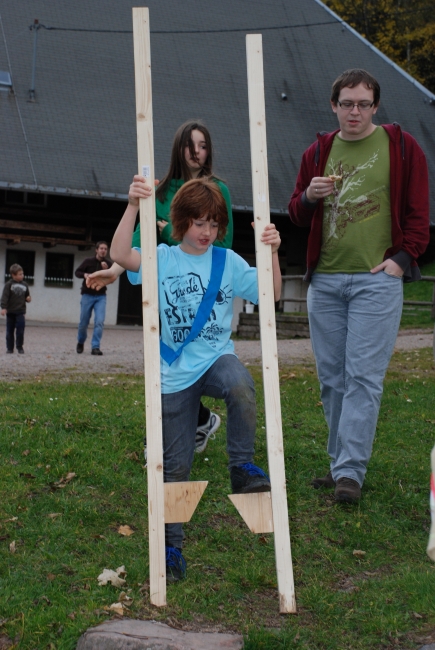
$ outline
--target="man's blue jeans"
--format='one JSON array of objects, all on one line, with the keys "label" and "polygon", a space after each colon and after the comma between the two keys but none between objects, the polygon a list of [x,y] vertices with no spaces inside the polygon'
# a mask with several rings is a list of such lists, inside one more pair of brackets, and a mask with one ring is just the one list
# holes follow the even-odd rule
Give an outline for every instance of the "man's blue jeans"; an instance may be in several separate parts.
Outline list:
[{"label": "man's blue jeans", "polygon": [[106,295],[98,295],[82,294],[81,301],[81,309],[80,320],[78,328],[78,342],[82,344],[86,341],[87,335],[87,329],[91,318],[92,310],[94,310],[94,326],[91,344],[92,349],[99,348],[103,332],[106,308]]},{"label": "man's blue jeans", "polygon": [[[164,470],[164,482],[188,481],[194,456],[195,440],[201,396],[208,396],[225,400],[227,410],[227,450],[229,458],[229,468],[252,461],[254,453],[254,443],[256,427],[256,405],[254,384],[250,374],[234,354],[220,356],[211,367],[191,386],[179,392],[162,395]],[[166,545],[181,548],[184,536],[181,523],[166,524]]]},{"label": "man's blue jeans", "polygon": [[329,429],[328,452],[331,458],[331,472],[335,481],[342,477],[354,479],[362,486],[372,449],[383,388],[383,381],[394,347],[400,322],[403,300],[403,279],[380,272],[376,273],[334,274],[314,273],[308,292],[308,309],[311,339],[321,386],[321,395],[325,416]]},{"label": "man's blue jeans", "polygon": [[7,350],[12,351],[14,350],[14,335],[16,331],[16,347],[19,351],[19,349],[23,348],[24,339],[25,321],[25,313],[16,314],[18,313],[7,313],[6,318],[6,340]]}]

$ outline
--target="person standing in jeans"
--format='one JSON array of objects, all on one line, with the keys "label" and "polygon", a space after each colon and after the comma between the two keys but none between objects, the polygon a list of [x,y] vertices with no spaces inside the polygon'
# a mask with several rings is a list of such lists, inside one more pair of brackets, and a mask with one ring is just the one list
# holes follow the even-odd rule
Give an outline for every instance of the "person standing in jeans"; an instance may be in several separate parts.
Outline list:
[{"label": "person standing in jeans", "polygon": [[94,326],[91,344],[91,354],[100,356],[104,353],[100,350],[100,345],[103,332],[106,308],[106,286],[99,291],[90,288],[86,286],[86,278],[92,273],[96,271],[108,269],[112,266],[112,262],[108,258],[108,244],[104,241],[99,241],[96,245],[96,253],[94,257],[86,258],[75,271],[75,277],[83,279],[81,290],[81,310],[77,341],[77,353],[82,353],[87,336],[87,330],[93,309],[94,313]]},{"label": "person standing in jeans", "polygon": [[13,353],[14,349],[14,341],[16,333],[16,347],[19,354],[24,354],[23,348],[25,323],[26,303],[31,301],[28,284],[23,281],[24,276],[24,272],[21,266],[17,264],[13,264],[10,268],[11,279],[5,285],[1,299],[1,316],[6,315],[6,335],[7,353]]},{"label": "person standing in jeans", "polygon": [[297,226],[310,227],[307,252],[308,310],[311,339],[321,386],[321,397],[329,431],[328,453],[330,457],[330,471],[312,481],[313,488],[334,488],[336,501],[353,503],[359,500],[373,445],[385,375],[394,346],[400,322],[403,299],[403,282],[421,278],[416,261],[424,252],[429,241],[429,216],[428,171],[424,153],[414,138],[396,123],[377,126],[373,122],[380,100],[380,85],[366,70],[350,69],[339,76],[333,84],[330,101],[332,110],[337,116],[339,129],[331,133],[319,133],[316,142],[305,151],[289,207],[290,218]]}]

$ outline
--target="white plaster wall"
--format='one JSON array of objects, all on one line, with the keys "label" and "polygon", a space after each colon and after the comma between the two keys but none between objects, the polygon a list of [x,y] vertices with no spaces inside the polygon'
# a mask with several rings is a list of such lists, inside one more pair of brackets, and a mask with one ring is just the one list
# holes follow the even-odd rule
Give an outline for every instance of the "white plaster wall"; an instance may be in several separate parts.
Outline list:
[{"label": "white plaster wall", "polygon": [[[22,250],[30,250],[35,251],[35,274],[34,285],[30,287],[32,302],[27,305],[27,318],[31,320],[78,324],[80,313],[80,288],[83,281],[75,277],[72,288],[44,287],[45,269],[45,254],[49,252],[74,254],[74,271],[86,257],[91,257],[95,250],[79,251],[73,246],[59,245],[47,250],[40,244],[28,242],[19,244],[10,248],[5,241],[0,240],[0,286],[4,286],[6,257],[7,248]],[[105,323],[109,325],[115,325],[117,320],[118,296],[118,280],[107,288],[107,306]]]}]

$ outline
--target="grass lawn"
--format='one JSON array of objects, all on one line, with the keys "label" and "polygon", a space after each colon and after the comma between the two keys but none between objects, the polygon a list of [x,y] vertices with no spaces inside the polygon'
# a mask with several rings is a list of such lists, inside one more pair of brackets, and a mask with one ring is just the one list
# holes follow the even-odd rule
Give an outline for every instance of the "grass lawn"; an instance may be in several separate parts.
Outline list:
[{"label": "grass lawn", "polygon": [[[404,329],[413,328],[433,328],[434,322],[431,316],[431,308],[426,306],[424,307],[404,305],[400,327]],[[404,284],[404,300],[423,301],[432,301],[433,291],[433,283],[428,281],[417,282]],[[435,262],[424,266],[420,269],[423,276],[435,276]]]},{"label": "grass lawn", "polygon": [[[119,600],[121,589],[98,585],[97,576],[104,570],[125,566],[131,617],[160,620],[187,629],[236,631],[245,635],[245,650],[274,650],[288,648],[370,650],[410,650],[435,640],[435,566],[426,555],[430,518],[428,503],[431,448],[435,440],[435,371],[431,350],[394,355],[387,379],[374,450],[360,505],[337,506],[330,492],[312,490],[310,479],[327,471],[326,442],[327,436],[314,368],[298,366],[281,370],[282,404],[289,511],[298,615],[279,616],[272,534],[252,536],[228,499],[229,487],[224,438],[225,414],[221,402],[207,402],[222,415],[223,425],[204,453],[195,457],[192,480],[209,479],[208,487],[191,522],[185,526],[188,579],[167,589],[168,606],[158,609],[149,605],[146,478],[142,450],[144,401],[142,378],[129,376],[79,379],[58,376],[1,384],[0,489],[0,648],[6,648],[9,638],[22,650],[72,650],[85,629],[115,615],[106,608]],[[259,389],[257,464],[266,467],[265,431],[260,370],[251,368]],[[130,526],[134,533],[125,537],[117,531],[121,525]]]}]

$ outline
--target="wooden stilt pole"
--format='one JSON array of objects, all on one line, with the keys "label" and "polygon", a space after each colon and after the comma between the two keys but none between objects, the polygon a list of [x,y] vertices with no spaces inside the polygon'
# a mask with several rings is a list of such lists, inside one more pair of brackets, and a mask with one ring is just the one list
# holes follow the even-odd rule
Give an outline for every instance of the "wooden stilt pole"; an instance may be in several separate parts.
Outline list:
[{"label": "wooden stilt pole", "polygon": [[[160,345],[158,304],[155,195],[148,199],[140,201],[143,323],[147,446],[150,589],[150,602],[158,607],[166,605],[165,523],[172,523],[189,521],[207,485],[207,481],[164,483],[163,466],[162,425],[160,366]],[[138,162],[138,173],[146,177],[149,185],[154,189],[154,158],[150,42],[149,8],[133,8],[133,22]]]},{"label": "wooden stilt pole", "polygon": [[[166,606],[166,577],[165,554],[163,456],[161,400],[159,335],[159,317],[158,308],[155,197],[140,199],[140,208],[142,271],[143,328],[144,348],[146,417],[147,441],[148,511],[149,521],[149,543],[150,597],[151,603],[157,606]],[[133,8],[133,22],[138,160],[138,173],[146,177],[154,192],[154,156],[152,102],[149,14],[148,8]]]},{"label": "wooden stilt pole", "polygon": [[270,222],[264,89],[262,41],[261,35],[246,35],[251,155],[256,255],[259,291],[259,310],[267,442],[268,458],[271,486],[271,494],[276,563],[280,608],[280,613],[296,613],[296,608],[290,540],[285,475],[279,382],[278,360],[272,266],[272,255],[270,247],[262,243],[260,238],[266,224]]}]

